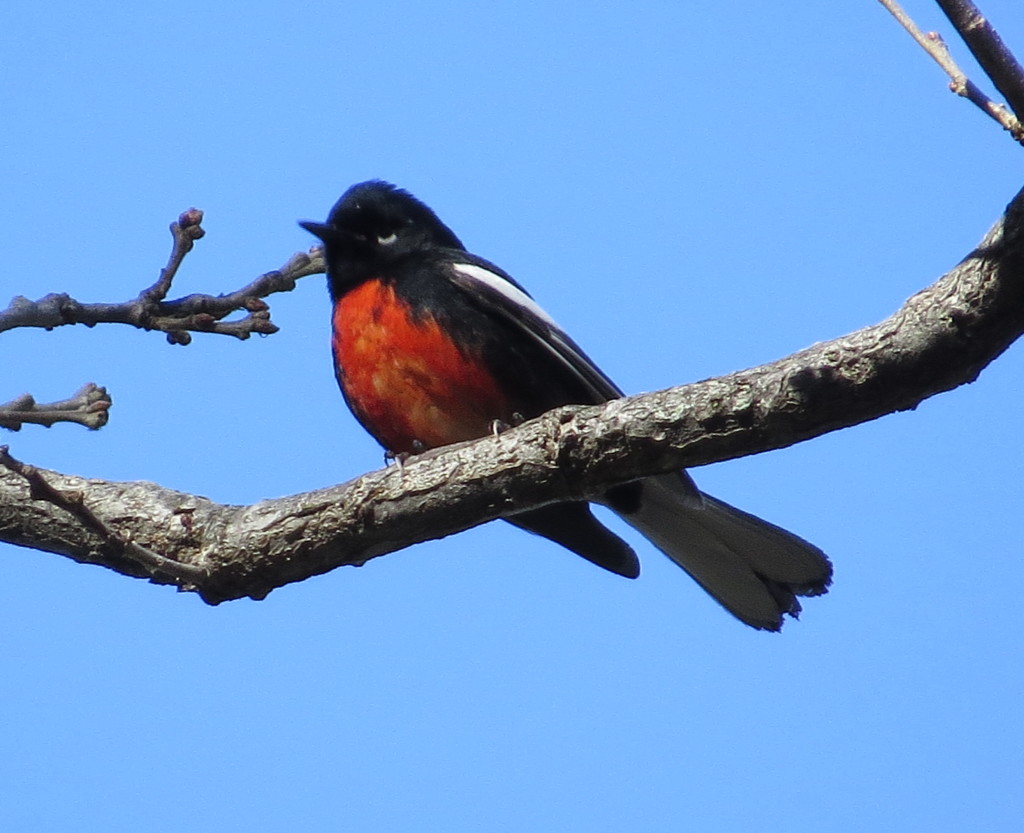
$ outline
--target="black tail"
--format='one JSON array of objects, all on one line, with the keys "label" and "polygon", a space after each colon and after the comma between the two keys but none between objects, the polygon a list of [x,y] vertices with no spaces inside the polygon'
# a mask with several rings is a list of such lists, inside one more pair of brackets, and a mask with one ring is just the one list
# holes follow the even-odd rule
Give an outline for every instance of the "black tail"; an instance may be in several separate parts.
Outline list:
[{"label": "black tail", "polygon": [[825,554],[817,547],[789,532],[705,494],[700,502],[695,501],[685,482],[674,474],[644,479],[640,508],[631,513],[620,513],[622,518],[641,532],[688,573],[718,602],[742,621],[756,628],[776,631],[781,628],[784,614],[795,616],[802,610],[797,596],[815,596],[825,593],[831,581],[832,566]]},{"label": "black tail", "polygon": [[589,504],[582,502],[552,504],[505,519],[514,525],[554,541],[594,563],[612,572],[628,578],[636,578],[639,574],[640,566],[634,551],[620,538],[605,527],[592,515]]}]

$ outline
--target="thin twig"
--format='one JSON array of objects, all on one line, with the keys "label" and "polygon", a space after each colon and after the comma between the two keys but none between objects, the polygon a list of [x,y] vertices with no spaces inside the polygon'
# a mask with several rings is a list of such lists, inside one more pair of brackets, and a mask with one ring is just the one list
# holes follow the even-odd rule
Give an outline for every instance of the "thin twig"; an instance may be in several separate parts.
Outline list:
[{"label": "thin twig", "polygon": [[89,383],[77,391],[71,398],[57,402],[40,404],[28,393],[0,406],[0,426],[17,432],[25,423],[42,425],[48,428],[58,422],[71,422],[83,425],[95,431],[107,423],[112,400],[105,388]]},{"label": "thin twig", "polygon": [[1024,70],[1013,54],[1005,45],[999,35],[971,0],[937,0],[938,4],[967,45],[982,68],[1019,118],[1024,118]]},{"label": "thin twig", "polygon": [[147,569],[151,575],[158,573],[174,579],[181,584],[197,584],[207,577],[207,571],[202,568],[169,559],[119,535],[95,514],[85,503],[83,494],[79,491],[66,492],[52,486],[37,468],[17,460],[10,455],[8,446],[4,445],[0,447],[0,464],[24,478],[28,485],[31,499],[47,501],[72,515],[85,527],[95,533],[116,553],[133,561]]},{"label": "thin twig", "polygon": [[938,33],[934,32],[925,33],[917,26],[896,0],[879,0],[921,47],[934,59],[950,78],[950,89],[955,93],[969,100],[1010,132],[1015,140],[1024,144],[1024,125],[1003,105],[990,99],[976,84],[969,79],[952,58],[947,45]]},{"label": "thin twig", "polygon": [[[204,215],[197,209],[189,209],[170,227],[174,240],[171,254],[157,281],[132,300],[120,303],[82,303],[63,293],[53,293],[35,301],[19,296],[14,298],[6,310],[0,311],[0,332],[20,327],[38,327],[49,329],[70,324],[96,325],[102,323],[118,323],[166,333],[169,343],[186,345],[191,342],[191,332],[205,332],[247,339],[254,333],[270,336],[279,329],[270,319],[269,306],[262,299],[270,294],[293,290],[298,279],[325,271],[321,248],[315,248],[306,253],[297,253],[280,269],[263,274],[239,290],[221,295],[194,294],[170,301],[164,300],[184,258],[204,233],[200,224]],[[247,313],[243,318],[224,321],[226,317],[241,310]]]},{"label": "thin twig", "polygon": [[[325,273],[325,267],[321,248],[317,247],[306,253],[297,253],[280,269],[263,274],[244,287],[232,293],[216,296],[196,294],[159,304],[157,317],[150,320],[150,328],[168,331],[169,342],[187,344],[191,340],[187,330],[230,335],[242,339],[248,338],[253,332],[268,335],[278,331],[278,327],[271,322],[268,305],[260,299],[268,295],[293,290],[297,280],[310,275]],[[242,308],[250,313],[243,319],[231,321],[219,320]],[[184,340],[177,341],[176,336]]]},{"label": "thin twig", "polygon": [[184,257],[192,250],[196,241],[205,236],[205,230],[200,226],[204,216],[202,211],[193,207],[179,216],[178,220],[169,226],[174,242],[167,264],[161,271],[159,278],[152,286],[140,293],[139,300],[144,307],[149,307],[159,303],[165,299]]}]

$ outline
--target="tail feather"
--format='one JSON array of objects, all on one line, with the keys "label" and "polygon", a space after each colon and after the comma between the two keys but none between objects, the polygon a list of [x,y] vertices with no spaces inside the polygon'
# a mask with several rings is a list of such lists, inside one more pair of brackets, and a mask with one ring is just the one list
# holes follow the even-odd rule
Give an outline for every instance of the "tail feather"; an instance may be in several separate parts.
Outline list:
[{"label": "tail feather", "polygon": [[603,568],[627,578],[635,578],[639,575],[640,567],[636,554],[628,544],[600,523],[593,515],[588,504],[584,502],[570,502],[550,505],[508,517],[507,521],[521,528],[554,541]]},{"label": "tail feather", "polygon": [[688,573],[718,602],[742,621],[756,628],[777,631],[782,627],[784,613],[796,617],[801,608],[796,596],[812,596],[826,593],[833,572],[830,562],[821,550],[791,533],[707,495],[703,495],[702,505],[697,505],[677,476],[666,475],[645,479],[640,508],[631,513],[622,513],[623,518],[642,533]]},{"label": "tail feather", "polygon": [[715,519],[710,523],[716,533],[723,536],[729,546],[743,554],[757,573],[772,580],[791,586],[797,595],[814,596],[826,593],[831,580],[832,567],[826,555],[817,547],[792,533],[758,517],[730,505],[709,495],[703,494],[708,517]]}]

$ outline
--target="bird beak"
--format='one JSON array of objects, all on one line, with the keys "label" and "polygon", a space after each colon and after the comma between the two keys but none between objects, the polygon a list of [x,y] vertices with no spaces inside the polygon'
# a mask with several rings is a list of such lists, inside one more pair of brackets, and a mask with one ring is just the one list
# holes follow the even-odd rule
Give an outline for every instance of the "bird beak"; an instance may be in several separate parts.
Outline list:
[{"label": "bird beak", "polygon": [[365,235],[355,233],[348,230],[340,229],[329,223],[321,223],[310,221],[299,221],[299,225],[321,240],[325,246],[332,247],[358,248],[366,245],[367,239]]},{"label": "bird beak", "polygon": [[336,237],[337,234],[330,225],[309,221],[299,221],[299,225],[322,241],[326,242]]}]

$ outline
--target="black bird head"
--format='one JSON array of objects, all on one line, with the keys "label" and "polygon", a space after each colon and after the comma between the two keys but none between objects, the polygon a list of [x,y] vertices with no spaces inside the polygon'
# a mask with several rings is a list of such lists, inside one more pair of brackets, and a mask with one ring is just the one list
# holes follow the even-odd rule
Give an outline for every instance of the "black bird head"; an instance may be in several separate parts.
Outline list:
[{"label": "black bird head", "polygon": [[431,209],[406,191],[380,180],[372,180],[350,187],[331,210],[326,223],[303,221],[300,225],[323,241],[329,270],[335,279],[360,266],[386,263],[411,252],[439,247],[463,249],[462,243]]}]

